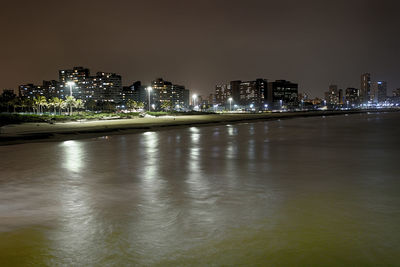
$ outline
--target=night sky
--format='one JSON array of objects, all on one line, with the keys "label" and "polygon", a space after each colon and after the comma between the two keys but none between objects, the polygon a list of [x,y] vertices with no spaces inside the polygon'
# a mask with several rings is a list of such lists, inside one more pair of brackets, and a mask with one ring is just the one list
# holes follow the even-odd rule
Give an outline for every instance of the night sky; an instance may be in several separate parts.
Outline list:
[{"label": "night sky", "polygon": [[185,85],[194,92],[206,95],[214,91],[215,84],[237,79],[250,80],[257,78],[284,79],[299,83],[299,92],[308,92],[315,96],[322,96],[332,82],[341,88],[360,87],[360,75],[364,72],[371,72],[373,80],[387,80],[389,96],[392,89],[400,87],[400,1],[377,0],[373,1],[297,1],[253,1],[249,0],[235,1],[202,0],[118,1],[30,1],[3,1],[0,10],[1,37],[0,42],[0,88],[14,88],[23,83],[39,83],[43,80],[58,79],[58,70],[78,66],[90,67],[92,73],[99,71],[115,72],[121,74],[125,86],[137,80],[147,83],[157,77],[162,77],[172,82]]}]

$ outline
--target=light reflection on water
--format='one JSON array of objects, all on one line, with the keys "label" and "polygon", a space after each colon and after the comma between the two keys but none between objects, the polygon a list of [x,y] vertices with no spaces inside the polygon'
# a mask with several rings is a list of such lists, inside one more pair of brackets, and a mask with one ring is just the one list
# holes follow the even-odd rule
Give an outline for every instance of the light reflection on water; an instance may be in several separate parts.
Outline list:
[{"label": "light reflection on water", "polygon": [[7,155],[0,163],[0,266],[23,265],[189,265],[331,265],[397,265],[400,237],[400,183],[398,177],[399,127],[397,114],[359,115],[289,120],[203,127],[194,127],[96,139],[0,147],[1,155]]}]

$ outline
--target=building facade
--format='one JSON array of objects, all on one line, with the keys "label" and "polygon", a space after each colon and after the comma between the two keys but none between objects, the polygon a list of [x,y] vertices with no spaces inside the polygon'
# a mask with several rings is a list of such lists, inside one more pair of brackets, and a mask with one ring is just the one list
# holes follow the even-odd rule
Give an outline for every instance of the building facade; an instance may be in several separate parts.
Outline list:
[{"label": "building facade", "polygon": [[379,81],[377,82],[372,82],[370,97],[371,101],[374,103],[381,103],[387,100],[387,83],[384,81]]},{"label": "building facade", "polygon": [[170,103],[174,107],[189,107],[189,90],[184,87],[185,86],[173,84],[171,82],[163,80],[162,78],[158,78],[151,83],[152,90],[151,93],[151,102],[159,109],[163,103]]},{"label": "building facade", "polygon": [[360,90],[355,88],[347,88],[345,92],[345,95],[346,105],[348,104],[352,105],[356,105],[360,104]]},{"label": "building facade", "polygon": [[219,84],[221,85],[216,85],[215,92],[215,104],[222,106],[226,105],[226,102],[227,104],[229,98],[232,97],[232,92],[230,88],[230,85],[224,84]]},{"label": "building facade", "polygon": [[277,80],[274,82],[268,82],[268,95],[267,100],[271,108],[282,108],[282,106],[286,106],[290,108],[294,107],[298,105],[298,84],[289,81],[283,80]]},{"label": "building facade", "polygon": [[361,75],[361,82],[359,94],[360,100],[361,103],[364,104],[371,100],[370,98],[371,84],[371,77],[370,73],[365,73]]}]

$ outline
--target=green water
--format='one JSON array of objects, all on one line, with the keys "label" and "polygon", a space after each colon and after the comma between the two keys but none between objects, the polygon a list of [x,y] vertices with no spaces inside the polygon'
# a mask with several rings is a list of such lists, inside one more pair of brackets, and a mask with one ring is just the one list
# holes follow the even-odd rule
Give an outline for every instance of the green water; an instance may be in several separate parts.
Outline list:
[{"label": "green water", "polygon": [[400,114],[366,114],[322,118],[309,118],[270,122],[192,128],[56,143],[29,144],[1,147],[0,177],[0,266],[288,266],[400,266],[400,170],[398,158],[400,145]]}]

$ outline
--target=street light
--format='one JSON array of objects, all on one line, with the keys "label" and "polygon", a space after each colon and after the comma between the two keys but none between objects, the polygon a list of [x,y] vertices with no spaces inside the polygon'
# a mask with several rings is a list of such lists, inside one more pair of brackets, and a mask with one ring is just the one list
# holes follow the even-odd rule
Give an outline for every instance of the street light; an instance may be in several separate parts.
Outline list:
[{"label": "street light", "polygon": [[195,93],[192,97],[193,101],[192,100],[193,108],[197,107],[196,106],[196,102],[197,96]]},{"label": "street light", "polygon": [[70,82],[67,82],[68,87],[69,85],[70,91],[70,95],[72,98],[72,87],[76,85],[75,84],[73,81],[68,81]]},{"label": "street light", "polygon": [[[69,85],[70,91],[70,95],[71,99],[73,97],[72,92],[72,87],[76,85],[75,84],[73,81],[68,81],[70,82],[67,82],[68,87]],[[72,115],[72,103],[70,103],[70,115]],[[71,100],[72,102],[72,99]]]},{"label": "street light", "polygon": [[148,88],[147,86],[148,96],[148,103],[149,113],[151,110],[151,105],[150,100],[151,102],[150,96],[152,89],[152,88],[150,85]]},{"label": "street light", "polygon": [[231,108],[232,100],[233,100],[231,96],[228,100],[229,100],[230,104],[230,111],[232,111],[232,106]]},{"label": "street light", "polygon": [[280,109],[282,109],[283,100],[280,100]]}]

